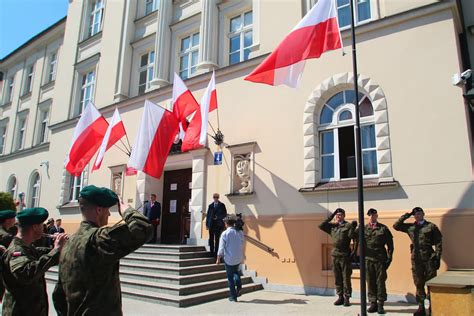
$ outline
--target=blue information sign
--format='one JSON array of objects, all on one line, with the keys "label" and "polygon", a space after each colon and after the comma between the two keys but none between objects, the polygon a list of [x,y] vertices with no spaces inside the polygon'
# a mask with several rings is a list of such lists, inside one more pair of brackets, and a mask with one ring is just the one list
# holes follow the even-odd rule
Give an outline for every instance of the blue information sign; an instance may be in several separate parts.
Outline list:
[{"label": "blue information sign", "polygon": [[214,155],[214,165],[221,165],[222,163],[222,152],[215,152]]}]

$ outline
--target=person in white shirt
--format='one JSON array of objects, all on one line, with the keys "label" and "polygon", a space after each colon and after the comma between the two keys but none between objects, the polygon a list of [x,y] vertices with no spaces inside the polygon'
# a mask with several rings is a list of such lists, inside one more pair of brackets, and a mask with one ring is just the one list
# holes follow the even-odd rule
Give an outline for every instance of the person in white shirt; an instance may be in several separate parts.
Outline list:
[{"label": "person in white shirt", "polygon": [[221,257],[223,259],[228,280],[228,284],[230,289],[230,295],[229,300],[232,301],[237,302],[237,298],[240,294],[242,287],[239,271],[239,267],[243,257],[243,249],[244,237],[242,229],[236,229],[235,224],[237,221],[237,216],[233,214],[229,214],[224,218],[224,222],[226,230],[220,235],[219,248],[217,254],[216,264],[220,263]]}]

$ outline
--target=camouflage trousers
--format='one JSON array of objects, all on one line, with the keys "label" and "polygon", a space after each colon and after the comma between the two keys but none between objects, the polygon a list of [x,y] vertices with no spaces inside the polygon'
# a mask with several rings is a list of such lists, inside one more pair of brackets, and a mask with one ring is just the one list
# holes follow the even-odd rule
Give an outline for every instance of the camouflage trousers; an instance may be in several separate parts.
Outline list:
[{"label": "camouflage trousers", "polygon": [[342,295],[350,297],[352,292],[351,283],[351,278],[352,270],[351,261],[350,257],[333,257],[333,270],[335,278],[336,292],[338,296],[342,296]]},{"label": "camouflage trousers", "polygon": [[382,301],[382,302],[387,300],[387,296],[385,283],[387,278],[386,267],[385,262],[372,260],[366,260],[366,278],[368,293],[368,298],[369,302],[374,303],[378,301]]},{"label": "camouflage trousers", "polygon": [[414,283],[416,287],[416,297],[418,303],[423,303],[423,301],[426,297],[425,287],[425,283],[429,280],[435,277],[437,273],[437,271],[434,266],[434,263],[430,260],[426,261],[418,260],[412,260],[412,272]]}]

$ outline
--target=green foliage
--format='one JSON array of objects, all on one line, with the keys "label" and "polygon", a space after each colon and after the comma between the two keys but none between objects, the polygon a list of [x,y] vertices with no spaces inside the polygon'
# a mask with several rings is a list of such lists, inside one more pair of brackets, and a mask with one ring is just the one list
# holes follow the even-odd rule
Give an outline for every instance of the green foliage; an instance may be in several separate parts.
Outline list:
[{"label": "green foliage", "polygon": [[4,192],[0,192],[0,210],[11,210],[16,211],[16,208],[15,203],[11,194],[9,193]]}]

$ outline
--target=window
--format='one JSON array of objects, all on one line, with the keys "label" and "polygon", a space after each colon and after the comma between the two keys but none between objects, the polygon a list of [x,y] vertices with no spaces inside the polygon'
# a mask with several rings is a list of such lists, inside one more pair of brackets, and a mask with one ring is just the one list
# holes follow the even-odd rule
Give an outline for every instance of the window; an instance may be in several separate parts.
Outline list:
[{"label": "window", "polygon": [[0,122],[0,155],[4,154],[5,152],[6,137],[7,129],[8,125],[5,123],[1,124]]},{"label": "window", "polygon": [[80,100],[79,113],[76,114],[81,114],[88,102],[92,102],[93,98],[94,89],[95,81],[95,73],[94,71],[90,71],[88,72],[82,76],[81,85],[81,93]]},{"label": "window", "polygon": [[188,78],[193,74],[196,73],[198,61],[199,47],[199,33],[196,33],[182,39],[181,38],[180,61],[180,69],[179,76],[184,80]]},{"label": "window", "polygon": [[84,176],[84,172],[80,174],[82,175],[76,176],[72,176],[70,177],[69,188],[69,201],[77,201],[79,197],[79,194],[82,188]]},{"label": "window", "polygon": [[103,14],[104,8],[104,0],[95,0],[92,5],[92,9],[90,15],[90,17],[89,36],[93,36],[94,35],[101,31]]},{"label": "window", "polygon": [[17,188],[17,180],[15,176],[16,175],[11,175],[7,183],[7,193],[10,193],[14,199],[16,198]]},{"label": "window", "polygon": [[32,87],[33,77],[34,65],[31,65],[27,67],[27,69],[26,76],[24,84],[23,95],[25,95],[31,92]]},{"label": "window", "polygon": [[20,150],[24,148],[25,137],[26,131],[26,126],[27,118],[25,117],[20,117],[18,122],[17,131],[17,138],[15,150]]},{"label": "window", "polygon": [[31,179],[30,186],[29,190],[30,196],[28,207],[32,208],[33,207],[37,207],[39,206],[40,182],[40,176],[38,172],[35,172],[32,177]]},{"label": "window", "polygon": [[38,135],[37,143],[39,144],[44,143],[47,141],[47,136],[48,136],[47,132],[49,116],[49,109],[44,109],[46,110],[41,110],[39,114]]},{"label": "window", "polygon": [[[321,168],[321,179],[326,181],[352,178],[356,178],[355,135],[355,92],[352,90],[345,90],[336,94],[327,101],[322,108],[319,119],[319,123]],[[378,175],[375,134],[374,111],[371,103],[367,96],[359,94],[359,107],[361,123],[361,132],[362,154],[363,175]]]},{"label": "window", "polygon": [[[343,28],[347,26],[350,26],[351,22],[350,0],[337,0],[337,6],[339,27]],[[355,17],[356,25],[361,22],[371,19],[371,13],[370,0],[357,0],[355,3]]]},{"label": "window", "polygon": [[159,0],[145,0],[145,15],[147,15],[157,10],[157,9],[159,5]]},{"label": "window", "polygon": [[252,28],[253,18],[252,11],[248,11],[250,12],[243,13],[230,19],[230,31],[228,35],[229,39],[229,65],[235,64],[248,59],[253,40]]},{"label": "window", "polygon": [[14,81],[14,76],[12,76],[8,78],[6,88],[7,86],[6,93],[6,98],[5,96],[6,103],[12,102],[13,97]]},{"label": "window", "polygon": [[49,64],[47,83],[54,81],[56,76],[57,60],[57,52],[55,52],[50,55]]},{"label": "window", "polygon": [[150,88],[151,81],[153,80],[154,72],[154,67],[155,53],[154,51],[150,51],[140,57],[139,80],[139,87],[138,85],[139,94],[143,94],[146,90]]}]

